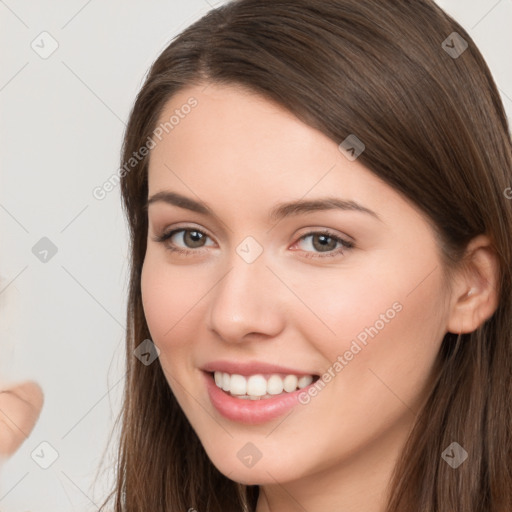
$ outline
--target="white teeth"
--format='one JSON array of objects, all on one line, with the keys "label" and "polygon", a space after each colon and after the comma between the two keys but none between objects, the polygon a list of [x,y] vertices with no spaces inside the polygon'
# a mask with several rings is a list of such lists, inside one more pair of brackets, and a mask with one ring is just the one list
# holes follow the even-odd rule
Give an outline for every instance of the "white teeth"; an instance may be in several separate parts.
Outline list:
[{"label": "white teeth", "polygon": [[225,373],[224,372],[222,382],[222,386],[221,386],[224,391],[229,391],[230,389],[230,378],[229,374]]},{"label": "white teeth", "polygon": [[283,392],[284,386],[283,379],[277,375],[272,375],[268,380],[266,384],[266,387],[268,394],[275,395],[279,394]]},{"label": "white teeth", "polygon": [[215,371],[214,376],[215,384],[220,388],[238,398],[256,400],[269,398],[274,395],[278,395],[284,392],[289,393],[307,386],[311,384],[314,380],[312,375],[308,375],[299,377],[295,375],[287,375],[284,379],[279,375],[276,374],[270,375],[268,379],[264,376],[260,374],[253,375],[248,378],[238,374],[231,375],[225,372]]},{"label": "white teeth", "polygon": [[[247,392],[247,381],[244,377],[240,375],[235,374],[231,376],[229,389],[232,395],[245,395]],[[229,379],[229,374],[223,374],[228,376]]]},{"label": "white teeth", "polygon": [[295,375],[289,375],[285,377],[284,382],[284,390],[287,392],[291,392],[297,389],[298,379]]},{"label": "white teeth", "polygon": [[313,380],[312,376],[303,376],[298,379],[298,385],[299,389],[301,389],[309,385],[313,382]]},{"label": "white teeth", "polygon": [[249,377],[247,381],[247,395],[252,396],[259,397],[265,395],[267,392],[267,382],[265,378],[261,375],[254,375]]}]

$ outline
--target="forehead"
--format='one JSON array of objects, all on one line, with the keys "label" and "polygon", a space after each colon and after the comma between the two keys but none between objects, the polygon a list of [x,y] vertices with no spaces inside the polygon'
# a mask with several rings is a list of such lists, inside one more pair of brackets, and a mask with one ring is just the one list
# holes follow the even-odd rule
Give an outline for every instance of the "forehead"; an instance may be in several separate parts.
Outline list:
[{"label": "forehead", "polygon": [[[337,145],[318,131],[301,122],[291,113],[281,106],[245,89],[235,86],[222,86],[211,84],[207,86],[197,86],[182,90],[169,100],[159,119],[159,125],[164,126],[172,117],[174,121],[152,152],[151,159],[164,158],[183,163],[192,161],[209,165],[202,165],[200,169],[216,167],[217,162],[224,168],[229,167],[238,174],[246,168],[256,172],[271,168],[274,172],[280,168],[284,170],[306,156],[308,162],[332,161],[333,156],[338,156]],[[192,108],[185,107],[194,101],[196,105]]]},{"label": "forehead", "polygon": [[168,101],[159,119],[159,126],[164,127],[161,139],[151,151],[149,169],[149,196],[164,190],[171,190],[203,201],[216,208],[233,208],[233,212],[246,210],[259,211],[281,201],[334,195],[365,204],[373,210],[382,209],[380,205],[387,205],[388,210],[402,200],[398,194],[357,161],[349,161],[340,151],[336,142],[298,119],[283,107],[243,88],[211,84],[190,87],[182,90]]}]

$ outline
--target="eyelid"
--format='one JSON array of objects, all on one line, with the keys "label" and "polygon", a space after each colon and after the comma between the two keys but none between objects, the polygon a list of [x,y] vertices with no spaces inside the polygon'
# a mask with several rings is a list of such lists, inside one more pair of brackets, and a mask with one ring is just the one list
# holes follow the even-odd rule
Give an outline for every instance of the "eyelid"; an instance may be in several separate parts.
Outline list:
[{"label": "eyelid", "polygon": [[346,242],[355,244],[356,240],[349,235],[345,233],[341,233],[333,229],[325,227],[317,226],[310,227],[304,228],[304,233],[297,235],[297,239],[301,239],[305,236],[313,234],[326,234],[333,237],[342,239]]},{"label": "eyelid", "polygon": [[353,238],[349,236],[345,237],[327,228],[309,228],[309,231],[299,236],[297,240],[292,247],[298,244],[305,239],[311,236],[319,235],[323,235],[335,240],[337,244],[341,244],[341,246],[331,251],[320,252],[312,251],[300,251],[304,253],[304,257],[309,258],[315,258],[320,259],[328,257],[344,256],[347,251],[355,248],[355,243]]},{"label": "eyelid", "polygon": [[[183,226],[174,226],[170,229],[163,229],[160,235],[157,234],[152,237],[152,240],[156,242],[160,242],[165,244],[176,234],[180,232],[195,231],[200,233],[204,235],[211,240],[215,241],[214,240],[205,229],[196,227],[192,225],[188,224]],[[181,250],[183,252],[199,252],[203,247],[195,249],[185,249],[178,247],[177,250]]]},{"label": "eyelid", "polygon": [[181,224],[173,225],[170,227],[166,227],[160,230],[156,229],[153,231],[159,231],[162,235],[155,235],[155,238],[159,238],[179,231],[197,231],[202,233],[207,236],[214,241],[214,238],[206,229],[201,226],[195,226],[194,224],[186,223],[182,225]]}]

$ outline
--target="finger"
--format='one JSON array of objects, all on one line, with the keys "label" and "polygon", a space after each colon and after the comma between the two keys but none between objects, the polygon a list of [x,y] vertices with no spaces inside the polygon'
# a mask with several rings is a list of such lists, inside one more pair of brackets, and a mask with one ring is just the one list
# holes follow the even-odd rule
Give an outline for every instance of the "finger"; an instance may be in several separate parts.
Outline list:
[{"label": "finger", "polygon": [[28,436],[34,427],[39,416],[43,405],[44,399],[43,391],[37,383],[29,381],[25,382],[4,390],[0,391],[0,456],[8,457],[14,453]]}]

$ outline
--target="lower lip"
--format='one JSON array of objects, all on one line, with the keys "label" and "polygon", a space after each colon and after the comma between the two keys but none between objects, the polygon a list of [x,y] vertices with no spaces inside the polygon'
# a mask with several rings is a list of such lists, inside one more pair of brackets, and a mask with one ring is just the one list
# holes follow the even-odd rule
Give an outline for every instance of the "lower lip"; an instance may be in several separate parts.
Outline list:
[{"label": "lower lip", "polygon": [[252,425],[264,423],[279,417],[283,415],[299,403],[298,397],[300,393],[307,392],[309,387],[314,385],[315,382],[306,387],[293,392],[279,395],[272,398],[256,400],[235,398],[221,389],[215,384],[213,376],[209,373],[203,372],[206,380],[206,384],[209,396],[212,403],[219,413],[228,419],[238,422]]}]

